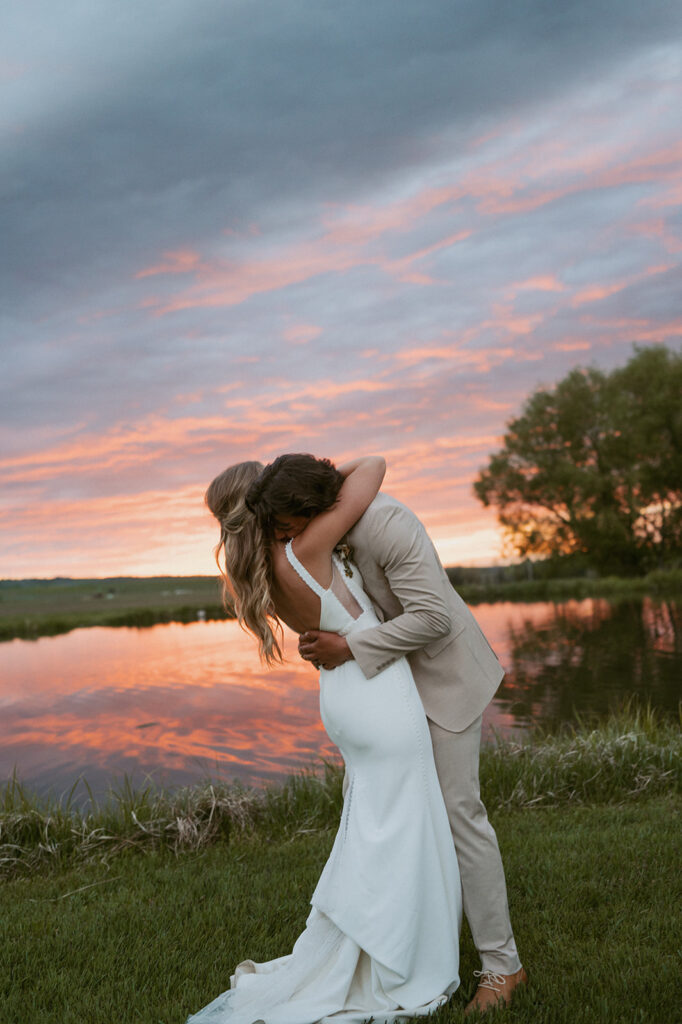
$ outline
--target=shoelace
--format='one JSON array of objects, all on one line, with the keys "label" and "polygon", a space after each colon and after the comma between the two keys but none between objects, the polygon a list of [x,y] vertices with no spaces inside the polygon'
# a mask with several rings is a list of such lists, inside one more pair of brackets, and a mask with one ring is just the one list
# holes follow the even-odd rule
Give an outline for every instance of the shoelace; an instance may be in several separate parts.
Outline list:
[{"label": "shoelace", "polygon": [[480,988],[487,988],[499,993],[502,989],[495,986],[504,986],[505,981],[505,977],[490,970],[482,970],[480,971],[474,970],[473,975],[481,979],[478,984]]}]

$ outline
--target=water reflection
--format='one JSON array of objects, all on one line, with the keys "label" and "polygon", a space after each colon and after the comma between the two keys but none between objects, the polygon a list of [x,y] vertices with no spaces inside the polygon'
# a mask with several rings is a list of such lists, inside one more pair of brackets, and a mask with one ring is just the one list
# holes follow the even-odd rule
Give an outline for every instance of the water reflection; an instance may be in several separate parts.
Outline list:
[{"label": "water reflection", "polygon": [[537,721],[551,728],[587,712],[603,715],[618,706],[626,695],[632,694],[662,710],[674,712],[682,695],[682,609],[669,602],[655,603],[649,600],[619,603],[612,607],[605,599],[560,604],[540,622],[532,616],[508,625],[505,667],[508,671],[495,699],[505,705],[519,723]]},{"label": "water reflection", "polygon": [[293,661],[277,672],[266,673],[257,662],[252,641],[232,622],[159,625],[146,630],[94,628],[32,642],[15,641],[2,650],[12,688],[2,685],[2,750],[0,768],[7,775],[16,762],[19,776],[43,787],[57,776],[60,781],[72,779],[81,771],[99,791],[113,773],[127,772],[139,780],[149,771],[157,782],[168,784],[188,781],[205,771],[246,781],[265,780],[297,769],[317,756],[335,756],[319,720],[317,676],[311,668]]},{"label": "water reflection", "polygon": [[[40,791],[63,792],[81,772],[99,796],[126,771],[140,785],[147,773],[164,786],[186,783],[205,774],[250,782],[263,782],[304,767],[320,757],[337,757],[319,721],[317,673],[296,657],[294,637],[286,636],[287,664],[278,670],[266,672],[257,661],[254,642],[233,622],[200,622],[189,625],[172,624],[143,629],[92,628],[31,642],[19,640],[0,646],[3,670],[0,688],[0,772],[6,778],[16,764],[18,776]],[[487,735],[493,727],[505,735],[522,733],[534,719],[553,724],[573,718],[575,711],[604,710],[633,690],[662,708],[675,709],[680,693],[680,609],[671,603],[634,602],[610,607],[607,602],[592,600],[562,604],[499,604],[476,607],[475,614],[508,672],[484,719]]]}]

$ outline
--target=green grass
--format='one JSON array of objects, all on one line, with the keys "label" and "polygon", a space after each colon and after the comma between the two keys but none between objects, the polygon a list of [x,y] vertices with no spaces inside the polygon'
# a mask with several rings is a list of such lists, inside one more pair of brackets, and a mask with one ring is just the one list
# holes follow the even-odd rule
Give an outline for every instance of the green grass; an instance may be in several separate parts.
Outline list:
[{"label": "green grass", "polygon": [[[2,1024],[178,1024],[227,987],[235,964],[244,959],[266,960],[288,952],[304,925],[310,897],[332,841],[332,829],[275,840],[253,834],[176,856],[162,848],[143,857],[123,853],[108,865],[95,861],[51,875],[17,879],[0,888],[0,999]],[[531,983],[494,1021],[557,1024],[662,1024],[679,1020],[680,926],[679,825],[682,797],[670,794],[624,806],[563,805],[553,808],[491,811],[505,863],[512,919],[519,949]],[[474,990],[473,970],[480,966],[466,928],[462,939],[461,988],[433,1020],[434,1024],[457,1024],[465,1019],[461,1011]]]},{"label": "green grass", "polygon": [[[305,924],[311,894],[333,841],[341,804],[341,773],[331,765],[322,772],[295,777],[282,786],[259,791],[209,782],[167,794],[150,787],[135,793],[127,782],[106,804],[82,814],[65,804],[42,804],[14,779],[7,786],[0,807],[0,855],[6,879],[0,890],[0,1022],[8,1024],[179,1024],[226,987],[235,965],[242,959],[266,960],[288,952]],[[655,1024],[678,1021],[682,915],[679,863],[679,824],[682,807],[682,742],[678,725],[631,704],[597,727],[585,722],[558,735],[538,734],[530,744],[504,743],[482,750],[481,788],[503,852],[515,938],[532,983],[491,1020],[556,1024]],[[432,1024],[462,1024],[464,1007],[474,991],[477,956],[466,926],[462,935],[461,988]]]}]

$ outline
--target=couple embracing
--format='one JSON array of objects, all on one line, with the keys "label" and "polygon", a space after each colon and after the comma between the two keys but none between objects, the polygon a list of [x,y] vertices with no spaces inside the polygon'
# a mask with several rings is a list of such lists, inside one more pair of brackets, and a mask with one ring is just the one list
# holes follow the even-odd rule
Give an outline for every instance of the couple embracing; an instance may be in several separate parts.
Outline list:
[{"label": "couple embracing", "polygon": [[320,669],[320,711],[326,731],[343,756],[346,769],[343,810],[333,848],[312,897],[310,916],[291,953],[264,964],[246,960],[236,968],[229,988],[187,1021],[192,1024],[295,1024],[385,1022],[429,1014],[445,1002],[459,985],[459,935],[463,908],[481,959],[478,989],[466,1012],[481,1011],[509,1001],[515,988],[527,980],[512,935],[501,855],[479,793],[478,766],[482,715],[504,673],[467,606],[454,590],[421,523],[408,508],[379,490],[387,467],[382,457],[368,456],[338,467],[309,455],[283,455],[266,467],[253,461],[230,467],[209,485],[205,501],[222,528],[216,557],[224,556],[223,578],[240,620],[257,638],[261,657],[270,664],[281,659],[278,625],[281,621],[299,634],[299,653]]}]

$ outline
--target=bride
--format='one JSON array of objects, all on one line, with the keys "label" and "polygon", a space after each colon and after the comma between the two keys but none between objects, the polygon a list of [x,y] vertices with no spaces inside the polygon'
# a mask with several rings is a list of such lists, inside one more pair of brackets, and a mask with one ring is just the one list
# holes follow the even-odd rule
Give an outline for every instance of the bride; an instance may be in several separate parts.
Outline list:
[{"label": "bride", "polygon": [[[329,857],[311,899],[312,911],[291,953],[264,964],[246,960],[237,966],[228,989],[188,1019],[187,1024],[314,1024],[328,1021],[358,1024],[371,1016],[376,1023],[431,1013],[458,988],[461,899],[458,865],[434,763],[427,721],[406,658],[399,659],[369,681],[354,660],[320,673],[320,710],[325,729],[342,754],[348,783],[339,828]],[[269,665],[283,658],[278,638],[282,622],[298,633],[319,628],[344,634],[373,627],[379,622],[355,565],[334,550],[377,494],[387,468],[382,457],[364,457],[340,467],[308,455],[282,456],[265,469],[256,461],[230,467],[209,485],[205,501],[222,526],[216,558],[224,551],[223,580],[241,621],[257,638],[261,656]],[[287,460],[309,460],[315,471],[306,493],[295,493],[286,479]],[[273,515],[262,492],[264,481],[271,487],[274,476],[287,492],[292,513],[282,520]]]}]

